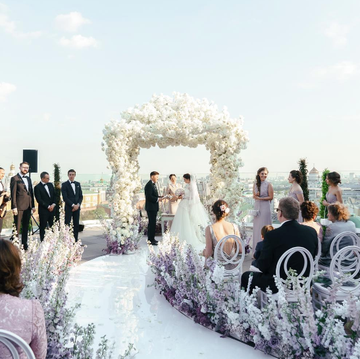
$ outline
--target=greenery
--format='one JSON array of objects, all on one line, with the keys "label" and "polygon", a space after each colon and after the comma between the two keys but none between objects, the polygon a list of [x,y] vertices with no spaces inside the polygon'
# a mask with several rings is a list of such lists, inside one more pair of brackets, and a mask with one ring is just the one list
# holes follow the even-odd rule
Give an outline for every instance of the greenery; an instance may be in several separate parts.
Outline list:
[{"label": "greenery", "polygon": [[330,171],[327,169],[325,169],[322,174],[322,196],[320,202],[320,217],[322,218],[326,218],[327,212],[327,207],[323,205],[323,200],[326,200],[326,195],[328,191],[328,184],[326,183],[326,179],[327,175]]},{"label": "greenery", "polygon": [[59,164],[54,163],[54,183],[55,201],[56,205],[55,210],[55,216],[57,220],[59,220],[60,208],[62,204],[61,195],[60,168]]},{"label": "greenery", "polygon": [[309,199],[308,180],[307,181],[308,171],[307,166],[306,159],[300,159],[299,162],[299,171],[301,172],[302,176],[302,180],[301,187],[303,191],[304,199],[306,201],[310,200]]},{"label": "greenery", "polygon": [[99,205],[95,210],[91,210],[87,211],[82,210],[80,213],[81,219],[82,221],[87,220],[96,220],[100,218],[104,218],[105,219],[109,218],[109,217],[104,207]]}]

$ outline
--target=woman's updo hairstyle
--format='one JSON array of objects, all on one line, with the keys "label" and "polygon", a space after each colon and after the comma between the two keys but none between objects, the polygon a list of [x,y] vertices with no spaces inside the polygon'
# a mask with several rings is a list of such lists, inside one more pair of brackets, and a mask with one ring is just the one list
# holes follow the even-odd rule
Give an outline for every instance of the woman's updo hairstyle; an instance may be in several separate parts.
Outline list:
[{"label": "woman's updo hairstyle", "polygon": [[345,222],[350,218],[350,214],[349,211],[345,205],[339,202],[334,202],[336,203],[331,204],[328,206],[328,210],[334,217],[336,221],[345,221]]},{"label": "woman's updo hairstyle", "polygon": [[328,180],[334,185],[342,184],[341,183],[341,177],[339,173],[335,172],[329,172],[327,175]]},{"label": "woman's updo hairstyle", "polygon": [[169,177],[170,181],[173,176],[176,177],[176,175],[174,174],[170,174]]},{"label": "woman's updo hairstyle", "polygon": [[190,175],[191,174],[187,173],[183,175],[183,178],[189,180],[190,180]]},{"label": "woman's updo hairstyle", "polygon": [[217,222],[218,221],[224,218],[229,215],[230,210],[227,203],[223,200],[218,200],[213,204],[212,209],[213,212],[216,217]]},{"label": "woman's updo hairstyle", "polygon": [[300,171],[298,170],[292,170],[291,172],[290,170],[290,175],[295,179],[298,184],[301,184],[302,180],[302,175]]}]

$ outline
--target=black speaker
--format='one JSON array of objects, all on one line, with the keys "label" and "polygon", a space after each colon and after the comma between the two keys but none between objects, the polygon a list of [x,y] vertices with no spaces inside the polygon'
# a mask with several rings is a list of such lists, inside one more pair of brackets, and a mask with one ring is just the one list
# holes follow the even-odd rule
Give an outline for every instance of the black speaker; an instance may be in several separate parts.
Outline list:
[{"label": "black speaker", "polygon": [[25,150],[24,148],[23,153],[23,162],[28,162],[29,164],[30,169],[29,172],[36,173],[38,172],[38,151],[36,150],[31,150],[29,149]]}]

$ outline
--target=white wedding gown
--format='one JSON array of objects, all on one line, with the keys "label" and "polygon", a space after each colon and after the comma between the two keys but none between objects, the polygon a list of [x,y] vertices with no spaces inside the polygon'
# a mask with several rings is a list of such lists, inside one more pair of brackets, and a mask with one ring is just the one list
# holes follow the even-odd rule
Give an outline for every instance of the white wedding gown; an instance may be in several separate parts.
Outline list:
[{"label": "white wedding gown", "polygon": [[196,249],[203,248],[205,243],[205,228],[210,222],[209,216],[200,200],[196,185],[196,181],[192,179],[193,183],[184,185],[184,195],[179,205],[170,230],[171,234],[178,236],[180,241],[185,241]]}]

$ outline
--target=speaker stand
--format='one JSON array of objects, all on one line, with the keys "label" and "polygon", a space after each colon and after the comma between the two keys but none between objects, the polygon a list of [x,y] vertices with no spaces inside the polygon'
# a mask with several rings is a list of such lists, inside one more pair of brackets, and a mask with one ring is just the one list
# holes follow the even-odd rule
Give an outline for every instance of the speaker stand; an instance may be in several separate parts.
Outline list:
[{"label": "speaker stand", "polygon": [[39,231],[39,223],[38,223],[32,213],[31,217],[33,221],[37,224],[37,228],[34,232],[33,227],[32,225],[32,235],[33,235]]}]

